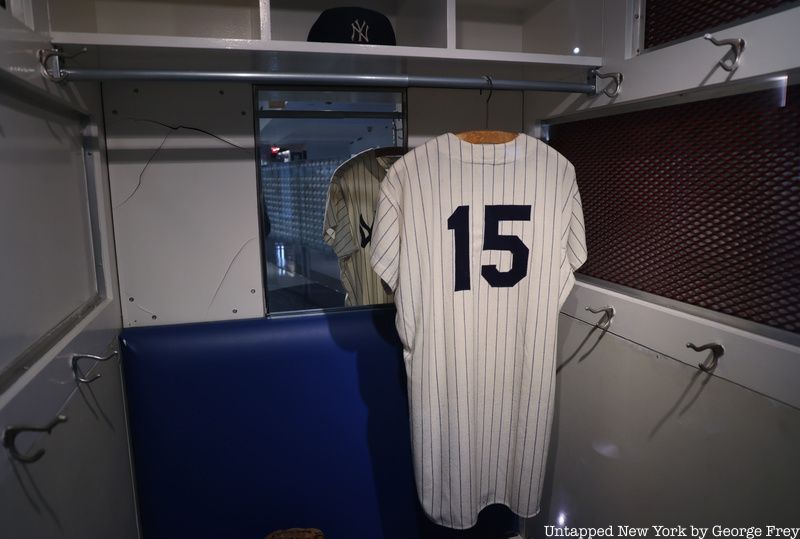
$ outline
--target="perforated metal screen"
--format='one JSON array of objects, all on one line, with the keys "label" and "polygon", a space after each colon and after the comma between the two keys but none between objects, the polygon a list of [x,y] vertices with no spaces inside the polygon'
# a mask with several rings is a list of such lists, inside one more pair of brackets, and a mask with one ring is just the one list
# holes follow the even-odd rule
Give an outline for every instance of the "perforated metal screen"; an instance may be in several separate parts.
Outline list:
[{"label": "perforated metal screen", "polygon": [[644,22],[645,48],[657,46],[671,41],[774,9],[786,4],[798,4],[797,0],[645,0],[645,17]]},{"label": "perforated metal screen", "polygon": [[575,165],[584,208],[589,258],[580,273],[790,331],[800,332],[800,87],[794,86],[785,91],[771,90],[551,126],[549,142]]}]

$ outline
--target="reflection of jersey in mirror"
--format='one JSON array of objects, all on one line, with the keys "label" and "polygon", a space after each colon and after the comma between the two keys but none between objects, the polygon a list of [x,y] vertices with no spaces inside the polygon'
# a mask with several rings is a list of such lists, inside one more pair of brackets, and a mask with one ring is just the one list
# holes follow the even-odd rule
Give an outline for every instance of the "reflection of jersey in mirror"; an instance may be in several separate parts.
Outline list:
[{"label": "reflection of jersey in mirror", "polygon": [[347,293],[345,303],[349,306],[389,303],[393,302],[393,295],[386,290],[370,265],[372,230],[381,183],[390,167],[404,152],[398,148],[381,148],[367,150],[357,154],[337,168],[332,177],[328,193],[323,230],[323,240],[332,247],[338,258],[342,283]]}]

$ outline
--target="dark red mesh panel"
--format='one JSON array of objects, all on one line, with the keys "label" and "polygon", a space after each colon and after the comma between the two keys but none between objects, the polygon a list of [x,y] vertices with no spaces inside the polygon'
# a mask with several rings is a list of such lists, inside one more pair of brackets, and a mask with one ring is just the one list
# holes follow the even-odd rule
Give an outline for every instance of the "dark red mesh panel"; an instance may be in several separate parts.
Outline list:
[{"label": "dark red mesh panel", "polygon": [[645,0],[645,49],[729,23],[787,4],[798,3],[794,0]]},{"label": "dark red mesh panel", "polygon": [[575,165],[585,214],[589,259],[580,272],[591,276],[790,331],[800,332],[800,86],[793,86],[787,92],[772,90],[552,126],[550,143]]}]

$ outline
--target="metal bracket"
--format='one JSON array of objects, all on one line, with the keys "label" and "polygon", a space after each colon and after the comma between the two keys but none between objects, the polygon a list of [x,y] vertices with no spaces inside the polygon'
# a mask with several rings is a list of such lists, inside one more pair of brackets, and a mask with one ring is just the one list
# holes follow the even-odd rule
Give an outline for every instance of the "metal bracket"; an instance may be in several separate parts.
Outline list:
[{"label": "metal bracket", "polygon": [[623,74],[619,72],[601,74],[598,69],[593,69],[590,73],[594,76],[601,79],[610,78],[613,80],[614,84],[613,89],[604,88],[601,92],[609,98],[615,98],[619,96],[622,90]]},{"label": "metal bracket", "polygon": [[715,343],[710,343],[699,346],[687,341],[686,347],[698,352],[707,350],[711,350],[712,354],[711,363],[707,366],[703,363],[698,364],[698,368],[705,372],[710,373],[716,368],[719,358],[723,356],[725,352],[724,348],[721,344]]},{"label": "metal bracket", "polygon": [[38,461],[45,453],[44,449],[40,449],[31,455],[24,455],[18,452],[15,444],[17,435],[23,432],[45,432],[50,434],[55,427],[59,424],[67,421],[67,417],[63,415],[59,415],[44,427],[16,426],[7,427],[3,430],[2,439],[2,444],[9,452],[12,458],[23,463],[30,463]]},{"label": "metal bracket", "polygon": [[101,362],[106,361],[118,355],[118,351],[114,351],[105,357],[88,354],[74,354],[70,359],[70,364],[75,380],[79,383],[90,383],[101,377],[100,372],[91,378],[86,378],[81,375],[78,365],[78,361],[81,359],[90,359]]},{"label": "metal bracket", "polygon": [[730,64],[726,63],[724,59],[719,61],[718,65],[727,71],[731,72],[737,69],[743,52],[745,48],[745,39],[738,38],[718,40],[708,33],[702,37],[717,46],[729,46],[733,55],[733,59]]}]

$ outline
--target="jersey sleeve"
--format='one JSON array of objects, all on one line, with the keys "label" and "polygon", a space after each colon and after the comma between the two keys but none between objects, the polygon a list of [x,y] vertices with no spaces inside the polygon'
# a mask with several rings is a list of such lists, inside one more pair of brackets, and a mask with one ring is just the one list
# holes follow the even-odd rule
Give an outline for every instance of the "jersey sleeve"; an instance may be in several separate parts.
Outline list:
[{"label": "jersey sleeve", "polygon": [[586,262],[588,253],[586,246],[585,229],[581,198],[578,189],[575,172],[573,165],[568,163],[565,172],[565,183],[564,190],[567,194],[565,200],[562,201],[561,220],[561,253],[562,257],[559,302],[559,307],[563,304],[575,283],[574,272]]},{"label": "jersey sleeve", "polygon": [[378,276],[389,286],[392,291],[396,290],[398,280],[400,256],[402,211],[399,195],[399,179],[393,167],[382,182],[373,229],[373,236],[375,240],[372,245],[370,262]]},{"label": "jersey sleeve", "polygon": [[353,239],[348,212],[342,189],[340,183],[334,178],[331,182],[329,187],[324,220],[323,223],[323,240],[334,249],[334,251],[339,258],[344,257],[358,249]]}]

